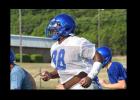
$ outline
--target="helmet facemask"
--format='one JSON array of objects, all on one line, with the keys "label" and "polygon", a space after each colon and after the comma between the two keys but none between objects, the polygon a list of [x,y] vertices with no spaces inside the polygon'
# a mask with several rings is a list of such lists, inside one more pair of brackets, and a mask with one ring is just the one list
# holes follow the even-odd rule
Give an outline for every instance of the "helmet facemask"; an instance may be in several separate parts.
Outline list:
[{"label": "helmet facemask", "polygon": [[61,27],[60,23],[55,21],[54,23],[53,21],[51,22],[50,23],[47,29],[46,30],[47,37],[50,37],[54,40],[58,40],[60,36],[60,35],[59,31]]},{"label": "helmet facemask", "polygon": [[104,59],[102,65],[103,63],[103,67],[104,67],[111,61],[112,57],[107,57],[105,58]]}]

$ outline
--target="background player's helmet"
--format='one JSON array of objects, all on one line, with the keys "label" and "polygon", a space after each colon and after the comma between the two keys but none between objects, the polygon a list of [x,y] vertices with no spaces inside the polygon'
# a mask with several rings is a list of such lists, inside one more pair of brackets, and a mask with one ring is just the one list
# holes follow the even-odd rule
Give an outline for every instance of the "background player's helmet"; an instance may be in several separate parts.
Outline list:
[{"label": "background player's helmet", "polygon": [[76,26],[74,19],[69,15],[65,14],[60,14],[56,16],[49,22],[49,24],[45,30],[45,32],[47,36],[52,36],[50,37],[54,40],[59,40],[61,36],[66,37],[74,34],[74,33]]},{"label": "background player's helmet", "polygon": [[112,54],[111,49],[105,46],[98,48],[97,49],[98,53],[100,53],[104,58],[102,65],[103,63],[103,67],[110,62],[112,58]]},{"label": "background player's helmet", "polygon": [[12,49],[10,49],[10,64],[13,64],[15,60],[15,55]]}]

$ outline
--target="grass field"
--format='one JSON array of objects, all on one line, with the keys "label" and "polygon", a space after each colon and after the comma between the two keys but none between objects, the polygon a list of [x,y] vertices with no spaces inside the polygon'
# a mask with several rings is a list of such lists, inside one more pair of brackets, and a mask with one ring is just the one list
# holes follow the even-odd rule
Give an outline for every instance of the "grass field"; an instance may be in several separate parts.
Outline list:
[{"label": "grass field", "polygon": [[[36,74],[46,70],[51,71],[54,69],[51,67],[50,68],[50,63],[16,63],[25,69],[34,77]],[[46,82],[45,82],[42,80],[41,80],[39,76],[35,78],[34,78],[36,82],[37,88],[38,89],[55,89],[55,87],[58,83],[58,79],[52,79]],[[126,69],[126,63],[127,61],[126,56],[115,56],[117,57],[113,57],[112,60],[115,61],[121,62],[124,66]],[[106,69],[102,69],[98,76],[100,80],[101,79],[104,79],[108,81],[107,72],[106,74]]]}]

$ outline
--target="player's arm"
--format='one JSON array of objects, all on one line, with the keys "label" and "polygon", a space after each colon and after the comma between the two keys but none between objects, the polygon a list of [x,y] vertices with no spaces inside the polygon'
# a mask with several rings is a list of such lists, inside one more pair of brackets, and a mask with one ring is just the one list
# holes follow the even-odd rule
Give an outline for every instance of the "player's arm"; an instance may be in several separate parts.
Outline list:
[{"label": "player's arm", "polygon": [[96,50],[94,57],[93,58],[94,62],[91,70],[87,77],[83,78],[80,82],[81,85],[86,88],[90,86],[91,83],[93,78],[97,76],[102,67],[102,64],[103,58]]},{"label": "player's arm", "polygon": [[101,80],[103,81],[100,81],[100,83],[103,87],[111,89],[125,89],[126,87],[126,81],[124,80],[120,80],[116,83],[113,84],[109,83],[108,84],[105,80]]},{"label": "player's arm", "polygon": [[53,70],[55,71],[50,72],[50,76],[52,78],[50,79],[59,78],[59,74],[58,74],[57,70]]},{"label": "player's arm", "polygon": [[21,73],[17,72],[14,72],[14,73],[10,75],[10,89],[12,90],[17,89],[21,89],[21,87],[23,80]]},{"label": "player's arm", "polygon": [[89,76],[92,80],[96,75],[97,77],[97,75],[102,67],[102,63],[104,58],[98,53],[98,50],[97,52],[96,50],[95,55],[93,58],[93,62],[94,60],[93,66],[89,74],[88,73],[88,78]]},{"label": "player's arm", "polygon": [[87,73],[83,72],[81,72],[77,75],[76,75],[69,80],[63,84],[63,85],[65,89],[69,89],[74,85],[78,83],[81,79],[87,76]]},{"label": "player's arm", "polygon": [[92,80],[96,75],[97,77],[97,75],[102,67],[102,63],[104,59],[98,52],[97,50],[95,53],[95,57],[94,55],[93,60],[94,61],[93,66],[89,74],[88,73],[88,78],[89,76]]},{"label": "player's arm", "polygon": [[45,71],[45,72],[41,74],[42,80],[47,81],[50,79],[52,79],[59,78],[59,74],[58,74],[57,70],[54,69],[52,72]]}]

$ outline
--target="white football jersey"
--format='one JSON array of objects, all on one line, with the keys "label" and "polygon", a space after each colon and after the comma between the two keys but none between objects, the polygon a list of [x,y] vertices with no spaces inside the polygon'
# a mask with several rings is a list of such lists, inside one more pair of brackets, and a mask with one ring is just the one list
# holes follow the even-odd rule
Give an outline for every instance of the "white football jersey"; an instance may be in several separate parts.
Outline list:
[{"label": "white football jersey", "polygon": [[54,43],[51,48],[51,59],[52,57],[51,64],[52,66],[57,69],[58,73],[60,77],[60,83],[62,84],[64,83],[80,72],[83,71],[87,73],[89,73],[91,68],[92,68],[92,64],[88,62],[91,58],[92,60],[95,54],[96,49],[95,48],[95,44],[93,44],[84,38],[82,38],[75,36],[71,36],[67,38],[60,44],[57,43],[59,42]]}]

